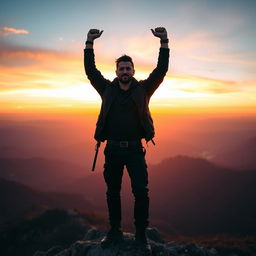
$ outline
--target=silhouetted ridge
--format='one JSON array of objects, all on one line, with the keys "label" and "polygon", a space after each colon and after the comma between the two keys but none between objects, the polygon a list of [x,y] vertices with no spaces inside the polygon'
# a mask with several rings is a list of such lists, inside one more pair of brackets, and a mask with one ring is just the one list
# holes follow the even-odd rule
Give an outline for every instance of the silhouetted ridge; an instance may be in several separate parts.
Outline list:
[{"label": "silhouetted ridge", "polygon": [[[221,167],[204,159],[182,156],[178,156],[167,159],[156,165],[149,166],[149,178],[151,223],[161,229],[161,231],[167,234],[197,235],[216,234],[222,233],[231,234],[255,234],[256,227],[255,224],[256,204],[253,203],[256,197],[255,185],[256,181],[256,172],[243,170],[243,172],[239,172],[226,168]],[[97,171],[81,178],[66,180],[69,184],[58,184],[54,183],[51,185],[59,186],[59,192],[50,195],[51,202],[40,204],[40,210],[46,206],[65,207],[74,207],[75,204],[77,208],[92,208],[91,203],[93,201],[93,208],[106,213],[105,196],[106,189],[101,171]],[[132,223],[127,222],[126,216],[131,216],[134,202],[126,172],[122,187],[123,207],[123,215],[126,227],[129,231]],[[71,196],[66,196],[58,193],[65,191],[71,193],[82,194],[87,201],[84,202],[81,197]],[[26,173],[24,168],[24,178],[31,178]],[[10,202],[5,212],[8,211],[8,207],[14,207]],[[51,182],[50,174],[47,181]],[[16,212],[10,210],[10,215]],[[15,197],[17,193],[11,193]],[[34,203],[37,205],[40,200]],[[36,182],[40,183],[40,178]],[[21,213],[18,209],[17,213]]]},{"label": "silhouetted ridge", "polygon": [[197,168],[201,170],[210,170],[217,169],[217,166],[213,163],[205,159],[197,157],[193,157],[182,155],[177,155],[179,156],[172,157],[165,159],[158,164],[153,166],[158,166],[158,168],[164,168],[168,169],[170,166],[179,168],[181,170],[185,170]]},{"label": "silhouetted ridge", "polygon": [[253,137],[245,141],[234,146],[228,150],[221,152],[218,153],[213,160],[216,162],[226,166],[232,167],[241,170],[249,169],[254,170],[256,171],[256,137]]},{"label": "silhouetted ridge", "polygon": [[159,224],[162,230],[176,234],[193,235],[200,234],[202,235],[218,233],[241,234],[255,234],[256,228],[254,218],[256,211],[256,205],[252,203],[256,196],[256,192],[254,188],[256,180],[256,172],[250,171],[237,172],[226,168],[222,168],[203,159],[192,158],[183,156],[170,158],[153,167],[150,173],[151,211],[153,217],[160,219]]},{"label": "silhouetted ridge", "polygon": [[9,180],[14,180],[38,189],[46,191],[50,191],[52,190],[57,191],[59,186],[64,185],[75,179],[75,177],[80,177],[81,173],[85,173],[84,169],[78,165],[67,162],[60,160],[47,159],[35,157],[31,158],[0,158],[0,176]]},{"label": "silhouetted ridge", "polygon": [[0,200],[1,204],[0,215],[0,224],[8,220],[8,221],[22,218],[24,216],[42,212],[47,209],[59,207],[62,208],[92,208],[90,204],[86,201],[82,195],[77,194],[55,193],[51,193],[41,192],[20,183],[14,181],[10,181],[0,177]]},{"label": "silhouetted ridge", "polygon": [[[82,238],[85,232],[90,228],[91,224],[88,220],[93,220],[93,215],[85,214],[80,214],[72,210],[67,210],[53,209],[45,212],[40,216],[27,220],[22,221],[16,225],[5,229],[6,230],[1,230],[0,241],[0,245],[1,255],[7,256],[22,255],[31,256],[38,250],[47,250],[53,246],[58,245],[58,247],[62,249],[67,247],[77,240]],[[96,221],[100,221],[96,217]]]}]

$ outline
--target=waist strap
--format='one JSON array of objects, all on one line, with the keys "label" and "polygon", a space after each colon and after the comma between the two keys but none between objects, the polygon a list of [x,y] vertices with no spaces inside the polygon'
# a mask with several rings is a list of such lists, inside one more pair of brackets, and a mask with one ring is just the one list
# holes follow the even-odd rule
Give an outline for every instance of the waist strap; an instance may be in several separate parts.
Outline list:
[{"label": "waist strap", "polygon": [[121,148],[127,148],[131,146],[142,146],[141,140],[127,141],[119,141],[111,140],[107,140],[107,145],[111,145],[120,147]]}]

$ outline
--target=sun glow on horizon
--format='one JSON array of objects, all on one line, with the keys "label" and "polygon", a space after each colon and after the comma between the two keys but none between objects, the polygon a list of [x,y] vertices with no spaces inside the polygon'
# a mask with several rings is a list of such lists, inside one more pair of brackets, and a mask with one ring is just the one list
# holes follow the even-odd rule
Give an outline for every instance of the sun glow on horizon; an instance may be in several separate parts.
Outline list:
[{"label": "sun glow on horizon", "polygon": [[[1,78],[0,85],[1,89],[0,91],[1,113],[44,110],[51,111],[55,110],[60,111],[65,111],[69,110],[75,112],[84,109],[94,110],[100,108],[101,98],[85,76],[82,57],[75,54],[50,51],[34,50],[30,52],[22,49],[16,49],[4,52],[4,60],[14,64],[1,66],[0,73]],[[210,76],[190,75],[182,73],[175,73],[172,62],[180,64],[181,59],[175,59],[176,57],[171,54],[170,65],[168,72],[162,83],[152,96],[150,103],[150,107],[155,111],[169,112],[172,111],[178,112],[191,110],[198,111],[206,110],[212,113],[223,108],[223,111],[241,111],[241,109],[249,109],[251,113],[255,109],[256,95],[256,81],[251,79],[247,81],[240,79],[235,80],[219,79]],[[147,54],[147,60],[143,61],[143,55],[138,50],[135,55],[136,68],[135,77],[138,80],[146,79],[154,67],[157,53],[152,45],[148,51],[152,54]],[[103,46],[99,46],[99,49],[95,49],[96,55],[96,65],[106,79],[113,80],[115,77],[115,64],[110,61],[110,56],[115,55],[114,48],[104,56]],[[132,44],[130,50],[134,53],[136,44]],[[142,41],[139,46],[142,47]],[[140,42],[136,38],[135,41]]]},{"label": "sun glow on horizon", "polygon": [[[174,76],[168,75],[151,98],[150,106],[154,109],[166,109],[166,113],[171,109],[198,108],[212,109],[213,113],[215,108],[237,106],[239,101],[240,108],[250,105],[256,98],[251,94],[251,98],[248,97],[248,93],[235,90],[233,83],[231,88],[227,87],[230,82],[211,80],[212,79],[183,76]],[[6,98],[13,102],[11,108],[18,111],[41,108],[46,109],[60,108],[73,110],[87,108],[99,108],[101,103],[100,97],[86,78],[84,82],[72,81],[72,77],[69,82],[68,79],[62,84],[66,86],[61,87],[60,81],[51,81],[51,84],[56,86],[49,88],[27,89],[19,89],[7,91],[2,91],[0,95],[0,99],[4,100]],[[146,71],[137,74],[136,78],[145,78]],[[103,74],[107,77],[113,76],[113,73],[107,72]],[[8,109],[2,103],[2,111]]]}]

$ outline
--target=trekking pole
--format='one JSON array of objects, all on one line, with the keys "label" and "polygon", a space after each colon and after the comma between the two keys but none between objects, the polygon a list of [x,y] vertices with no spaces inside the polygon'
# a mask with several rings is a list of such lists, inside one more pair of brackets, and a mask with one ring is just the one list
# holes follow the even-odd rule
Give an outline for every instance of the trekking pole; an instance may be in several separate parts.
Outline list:
[{"label": "trekking pole", "polygon": [[99,141],[97,141],[97,144],[95,146],[95,153],[92,169],[92,171],[95,171],[95,169],[97,158],[100,145],[101,142]]}]

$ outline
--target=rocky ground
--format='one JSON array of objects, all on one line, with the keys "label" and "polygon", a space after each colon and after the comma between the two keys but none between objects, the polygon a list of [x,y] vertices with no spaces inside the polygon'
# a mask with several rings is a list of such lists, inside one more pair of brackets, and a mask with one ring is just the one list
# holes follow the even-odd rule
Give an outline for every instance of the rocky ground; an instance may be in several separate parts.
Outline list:
[{"label": "rocky ground", "polygon": [[57,246],[53,247],[46,252],[38,251],[33,256],[141,256],[145,255],[160,256],[217,256],[219,255],[216,249],[212,248],[202,248],[195,244],[179,245],[174,242],[167,242],[162,239],[157,229],[153,228],[149,228],[147,231],[147,236],[149,240],[151,247],[151,253],[143,251],[135,245],[134,240],[134,235],[130,233],[125,233],[124,235],[125,239],[123,243],[117,246],[110,248],[106,249],[102,249],[100,245],[100,240],[104,237],[105,233],[99,230],[95,229],[90,229],[85,235],[83,240],[75,242],[67,249]]}]

